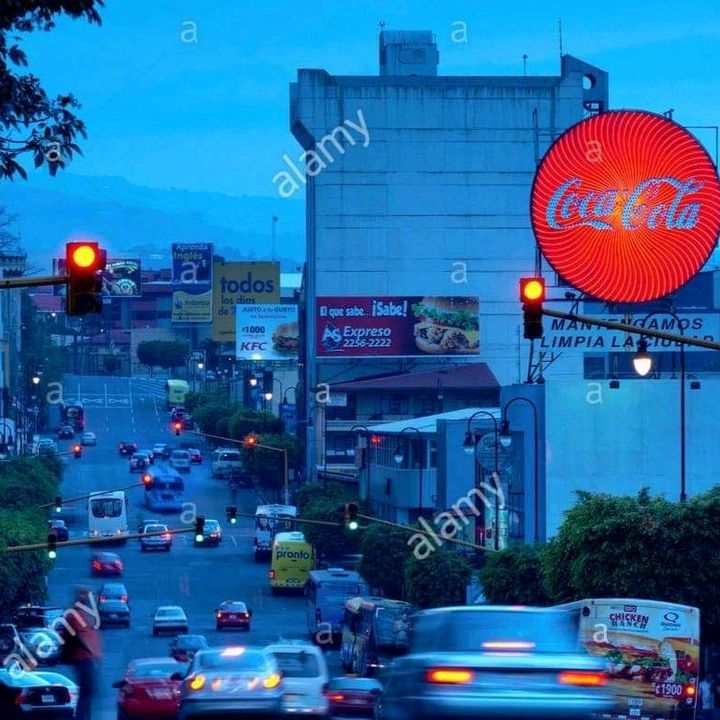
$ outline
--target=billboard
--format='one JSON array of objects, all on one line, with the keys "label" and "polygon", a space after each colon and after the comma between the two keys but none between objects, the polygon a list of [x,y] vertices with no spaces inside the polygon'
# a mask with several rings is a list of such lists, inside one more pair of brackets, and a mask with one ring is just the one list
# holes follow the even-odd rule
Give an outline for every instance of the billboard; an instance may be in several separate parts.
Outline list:
[{"label": "billboard", "polygon": [[595,298],[613,302],[646,302],[668,294],[684,284],[701,269],[714,249],[720,230],[720,184],[713,161],[698,140],[681,126],[662,116],[642,111],[607,111],[583,120],[562,134],[549,149],[536,172],[531,195],[531,221],[540,249],[554,269],[567,283]]},{"label": "billboard", "polygon": [[[141,266],[141,259],[109,259],[106,263],[106,268],[101,272],[103,283],[103,295],[105,299],[120,298],[140,298],[142,293]],[[66,262],[65,258],[54,260],[54,271],[58,274],[66,274]],[[66,289],[63,284],[54,288],[54,295],[66,296]]]},{"label": "billboard", "polygon": [[236,308],[236,358],[247,360],[279,360],[288,359],[297,360],[299,347],[298,306],[283,304],[275,305],[253,304],[238,304]]},{"label": "billboard", "polygon": [[175,323],[212,323],[212,290],[213,246],[209,243],[173,243],[172,248],[172,277],[173,287],[171,321]]},{"label": "billboard", "polygon": [[316,353],[318,357],[365,357],[384,356],[388,357],[449,356],[477,356],[479,352],[479,298],[469,296],[385,296],[381,297],[318,297],[316,308]]},{"label": "billboard", "polygon": [[217,342],[236,342],[236,305],[241,304],[278,304],[281,298],[280,291],[280,265],[276,262],[230,262],[226,263],[216,262],[213,268],[213,340]]}]

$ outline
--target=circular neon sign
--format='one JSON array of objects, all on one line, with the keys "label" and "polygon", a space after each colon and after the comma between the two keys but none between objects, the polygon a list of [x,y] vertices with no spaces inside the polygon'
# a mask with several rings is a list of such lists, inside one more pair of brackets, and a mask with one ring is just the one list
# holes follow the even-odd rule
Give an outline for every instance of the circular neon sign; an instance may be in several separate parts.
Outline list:
[{"label": "circular neon sign", "polygon": [[714,164],[705,149],[688,131],[665,117],[642,111],[608,111],[579,122],[558,138],[548,150],[536,174],[531,195],[531,218],[535,236],[546,259],[565,281],[593,297],[612,302],[644,302],[666,295],[684,284],[699,271],[714,249],[720,230],[720,185]]}]

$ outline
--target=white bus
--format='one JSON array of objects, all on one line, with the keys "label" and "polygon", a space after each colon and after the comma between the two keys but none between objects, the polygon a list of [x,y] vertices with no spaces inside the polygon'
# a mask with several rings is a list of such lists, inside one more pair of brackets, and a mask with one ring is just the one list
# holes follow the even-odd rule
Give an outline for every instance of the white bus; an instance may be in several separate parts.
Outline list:
[{"label": "white bus", "polygon": [[[127,505],[125,491],[114,491],[112,492],[99,492],[91,493],[88,502],[88,537],[92,538],[103,537],[114,537],[128,534]],[[128,541],[124,538],[116,542],[123,545]]]},{"label": "white bus", "polygon": [[271,505],[261,505],[256,508],[254,534],[254,556],[256,562],[270,559],[272,553],[273,541],[277,532],[289,532],[297,530],[297,521],[298,511],[296,506],[273,504]]}]

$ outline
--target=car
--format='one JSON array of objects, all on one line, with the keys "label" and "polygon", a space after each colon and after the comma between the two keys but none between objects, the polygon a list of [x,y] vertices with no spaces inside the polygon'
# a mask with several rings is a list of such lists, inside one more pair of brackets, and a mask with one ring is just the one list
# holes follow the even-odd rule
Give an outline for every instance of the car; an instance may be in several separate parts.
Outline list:
[{"label": "car", "polygon": [[170,465],[179,472],[189,472],[191,466],[190,459],[190,455],[188,451],[183,449],[175,449],[171,451],[170,460]]},{"label": "car", "polygon": [[167,459],[170,455],[170,449],[167,443],[157,443],[153,446],[152,450],[154,457],[163,459]]},{"label": "car", "polygon": [[190,455],[190,462],[193,464],[202,464],[203,459],[202,454],[200,450],[196,448],[187,448]]},{"label": "car", "polygon": [[157,636],[162,632],[170,631],[181,634],[188,634],[189,625],[187,616],[182,608],[178,606],[159,606],[152,615],[153,620],[152,629],[153,636]]},{"label": "car", "polygon": [[100,620],[100,626],[104,628],[113,625],[121,625],[128,629],[131,626],[130,609],[126,600],[115,598],[106,599],[106,600],[98,605],[98,612]]},{"label": "car", "polygon": [[123,583],[117,582],[107,582],[102,585],[97,595],[98,606],[110,600],[118,600],[122,602],[129,603],[129,597],[127,589]]},{"label": "car", "polygon": [[70,695],[70,705],[76,710],[79,694],[79,686],[69,678],[61,673],[43,670],[36,670],[32,673],[37,677],[51,685],[61,685],[67,687]]},{"label": "car", "polygon": [[60,519],[51,519],[47,521],[48,523],[48,534],[55,534],[58,542],[69,541],[69,532],[65,521]]},{"label": "car", "polygon": [[198,542],[197,535],[194,541],[194,546],[218,546],[222,540],[222,529],[220,523],[214,519],[207,519],[204,521],[203,530],[202,541]]},{"label": "car", "polygon": [[138,451],[134,453],[130,459],[129,466],[129,470],[131,473],[137,471],[141,472],[150,466],[151,463],[150,458],[147,454]]},{"label": "car", "polygon": [[147,525],[156,525],[161,523],[159,519],[153,519],[147,518],[143,519],[138,527],[138,533],[143,534]]},{"label": "car", "polygon": [[97,446],[97,438],[95,432],[83,432],[81,438],[81,445],[86,446]]},{"label": "car", "polygon": [[18,671],[13,667],[8,669],[3,667],[0,671],[0,717],[4,720],[18,720],[22,718],[45,718],[55,720],[69,720],[74,717],[75,710],[69,689],[66,685],[49,682],[32,672]]},{"label": "car", "polygon": [[38,455],[44,455],[53,454],[57,453],[57,445],[52,439],[48,438],[41,438],[37,443],[36,447],[36,451]]},{"label": "car", "polygon": [[234,627],[250,630],[250,623],[252,615],[252,611],[248,609],[245,603],[241,601],[223,601],[215,611],[216,623],[216,630],[220,631],[225,628]]},{"label": "car", "polygon": [[196,634],[184,634],[182,635],[177,635],[170,644],[170,654],[177,662],[189,662],[194,656],[196,652],[209,648],[207,640],[204,635]]},{"label": "car", "polygon": [[11,656],[16,653],[16,649],[20,648],[21,638],[15,625],[10,623],[0,624],[0,663],[4,663]]},{"label": "car", "polygon": [[13,623],[20,631],[35,628],[44,627],[56,629],[60,620],[64,617],[64,612],[62,608],[58,606],[45,606],[28,604],[18,607],[13,614]]},{"label": "car", "polygon": [[244,465],[241,453],[237,448],[227,448],[221,447],[213,451],[211,467],[211,477],[218,479],[232,479],[235,477],[239,478],[244,473]]},{"label": "car", "polygon": [[64,425],[59,428],[58,435],[58,439],[70,439],[74,438],[75,432],[74,428],[70,425]]},{"label": "car", "polygon": [[123,564],[121,559],[117,554],[103,551],[99,551],[94,553],[91,560],[91,575],[96,576],[110,576],[121,575],[123,571]]},{"label": "car", "polygon": [[342,676],[331,680],[325,693],[329,703],[329,713],[331,717],[356,717],[373,718],[375,704],[382,691],[382,685],[377,679],[371,678]]},{"label": "car", "polygon": [[286,714],[301,714],[305,717],[326,717],[329,709],[329,702],[324,692],[329,681],[329,674],[323,652],[318,646],[306,641],[300,642],[287,642],[272,644],[266,648],[274,657],[282,675],[284,688],[283,709]]},{"label": "car", "polygon": [[615,701],[607,685],[604,660],[579,652],[578,631],[571,613],[551,608],[541,608],[482,605],[438,608],[417,613],[411,619],[410,643],[407,654],[395,658],[384,680],[384,688],[375,705],[376,720],[458,720],[472,717],[543,718],[561,718],[565,720],[584,720],[614,712]]},{"label": "car", "polygon": [[180,682],[171,678],[178,673],[183,673],[187,667],[187,663],[180,663],[170,658],[144,658],[131,661],[128,665],[123,678],[111,685],[119,690],[117,702],[117,720],[129,720],[133,718],[162,718],[173,719],[177,717]]},{"label": "car", "polygon": [[[143,529],[143,537],[140,538],[141,551],[145,552],[149,550],[163,550],[169,552],[172,546],[172,536],[166,524],[155,523],[157,524],[147,524]],[[147,533],[164,533],[161,535],[154,535],[147,536]]]},{"label": "car", "polygon": [[282,712],[283,679],[273,655],[261,647],[229,646],[204,650],[196,653],[187,672],[173,676],[181,681],[178,720],[190,720],[194,718],[222,716],[235,719],[263,717],[269,719],[279,718]]},{"label": "car", "polygon": [[39,626],[37,627],[24,629],[19,632],[23,646],[26,652],[32,656],[39,665],[56,665],[62,658],[62,654],[64,641],[58,632],[48,627]]},{"label": "car", "polygon": [[153,451],[148,449],[142,449],[137,452],[148,456],[150,464],[154,464],[155,459]]},{"label": "car", "polygon": [[118,444],[118,447],[120,456],[132,456],[138,449],[137,443],[128,441],[123,441]]}]

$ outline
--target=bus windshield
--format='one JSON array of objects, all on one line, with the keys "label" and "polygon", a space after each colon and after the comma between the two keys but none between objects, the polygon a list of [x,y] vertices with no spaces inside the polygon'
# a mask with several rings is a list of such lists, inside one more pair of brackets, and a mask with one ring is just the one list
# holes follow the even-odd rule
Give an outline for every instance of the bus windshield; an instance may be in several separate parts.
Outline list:
[{"label": "bus windshield", "polygon": [[91,500],[91,509],[92,513],[95,518],[103,518],[110,517],[114,518],[118,517],[122,514],[123,504],[120,499],[106,498],[96,499]]},{"label": "bus windshield", "polygon": [[402,607],[381,607],[377,608],[374,620],[374,631],[377,644],[383,646],[394,646],[396,639],[396,633],[394,630],[396,621],[408,612],[407,608]]}]

